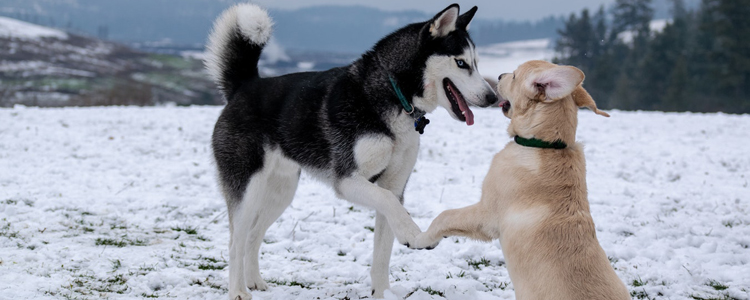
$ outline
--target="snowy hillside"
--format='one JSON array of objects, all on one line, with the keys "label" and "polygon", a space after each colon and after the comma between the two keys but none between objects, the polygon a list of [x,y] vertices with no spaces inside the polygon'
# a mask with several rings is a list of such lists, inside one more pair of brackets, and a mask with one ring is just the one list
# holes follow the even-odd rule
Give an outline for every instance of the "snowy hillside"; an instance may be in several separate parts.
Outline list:
[{"label": "snowy hillside", "polygon": [[48,28],[13,19],[0,16],[0,37],[10,37],[22,39],[56,38],[57,39],[67,39],[67,34],[59,30]]},{"label": "snowy hillside", "polygon": [[[138,299],[146,297],[188,299],[226,299],[228,226],[224,203],[217,190],[209,145],[213,124],[220,111],[220,107],[43,109],[20,107],[0,110],[0,299]],[[637,299],[750,299],[750,156],[746,154],[750,141],[750,116],[612,111],[609,120],[581,110],[578,139],[586,146],[589,196],[598,238],[616,270]],[[303,174],[294,203],[269,230],[262,247],[261,272],[272,288],[267,292],[254,292],[255,299],[360,299],[369,296],[369,265],[371,261],[374,215],[371,210],[337,199],[330,190]],[[405,193],[406,207],[421,228],[426,229],[433,218],[445,209],[460,207],[476,202],[492,156],[510,140],[505,131],[508,121],[497,109],[475,110],[477,123],[470,128],[449,118],[444,111],[434,113],[422,141],[419,159]],[[513,299],[513,290],[497,242],[488,244],[449,237],[433,251],[410,250],[397,245],[393,250],[390,299]]]},{"label": "snowy hillside", "polygon": [[214,104],[219,97],[214,86],[203,73],[202,63],[198,60],[173,56],[148,54],[136,51],[120,44],[68,33],[58,30],[0,16],[0,107],[9,107],[16,103],[37,106],[93,105],[132,104],[145,105],[164,102]]}]

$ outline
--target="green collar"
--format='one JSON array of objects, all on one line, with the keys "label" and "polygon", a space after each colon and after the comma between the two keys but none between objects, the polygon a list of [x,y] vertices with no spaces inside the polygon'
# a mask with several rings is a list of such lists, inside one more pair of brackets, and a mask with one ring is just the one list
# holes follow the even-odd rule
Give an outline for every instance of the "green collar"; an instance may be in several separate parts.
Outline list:
[{"label": "green collar", "polygon": [[548,149],[563,149],[567,147],[567,144],[562,141],[563,140],[558,140],[554,142],[549,142],[534,138],[529,139],[518,136],[515,136],[514,139],[516,143],[523,146],[530,147]]}]

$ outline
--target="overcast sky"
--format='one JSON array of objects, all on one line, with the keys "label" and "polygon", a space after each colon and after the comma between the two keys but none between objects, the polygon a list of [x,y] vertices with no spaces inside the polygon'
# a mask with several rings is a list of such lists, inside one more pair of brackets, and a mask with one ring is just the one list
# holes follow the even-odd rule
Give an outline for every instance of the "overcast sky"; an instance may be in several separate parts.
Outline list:
[{"label": "overcast sky", "polygon": [[418,10],[430,13],[436,13],[451,3],[460,3],[463,12],[475,5],[479,7],[477,17],[485,19],[528,20],[536,20],[551,15],[563,15],[567,16],[572,12],[579,12],[585,7],[594,10],[603,4],[608,7],[615,0],[485,0],[463,1],[438,0],[312,0],[254,0],[269,8],[293,9],[303,7],[326,4],[349,5],[361,5],[379,8],[385,10]]}]

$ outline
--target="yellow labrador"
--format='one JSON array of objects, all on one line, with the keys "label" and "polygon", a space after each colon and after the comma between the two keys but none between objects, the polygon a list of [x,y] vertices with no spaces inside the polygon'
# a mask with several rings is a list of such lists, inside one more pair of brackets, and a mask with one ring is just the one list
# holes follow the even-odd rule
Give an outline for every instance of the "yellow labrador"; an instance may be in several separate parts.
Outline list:
[{"label": "yellow labrador", "polygon": [[605,253],[598,242],[588,203],[584,152],[582,146],[575,142],[578,107],[587,107],[597,114],[608,117],[607,113],[598,110],[594,101],[582,85],[584,74],[579,69],[569,66],[560,66],[544,61],[530,61],[523,64],[514,72],[500,75],[497,88],[499,95],[506,100],[501,102],[504,114],[511,119],[508,132],[515,139],[494,157],[489,171],[484,181],[480,203],[463,208],[444,211],[434,220],[428,230],[417,237],[417,248],[429,248],[435,245],[445,236],[459,235],[485,241],[499,239],[506,261],[509,274],[515,288],[516,299],[552,299],[567,300],[596,299],[630,299],[628,291],[613,269]]}]

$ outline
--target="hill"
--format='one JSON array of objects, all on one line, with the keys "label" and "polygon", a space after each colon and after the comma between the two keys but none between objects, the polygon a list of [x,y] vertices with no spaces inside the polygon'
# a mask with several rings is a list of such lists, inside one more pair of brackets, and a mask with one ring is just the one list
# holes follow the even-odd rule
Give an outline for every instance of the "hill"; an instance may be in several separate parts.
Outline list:
[{"label": "hill", "polygon": [[209,104],[218,103],[219,96],[202,71],[202,63],[198,60],[186,57],[150,54],[137,51],[121,44],[83,36],[0,16],[0,106],[8,106],[17,103],[44,106],[131,104],[140,105],[171,102],[179,104]]}]

